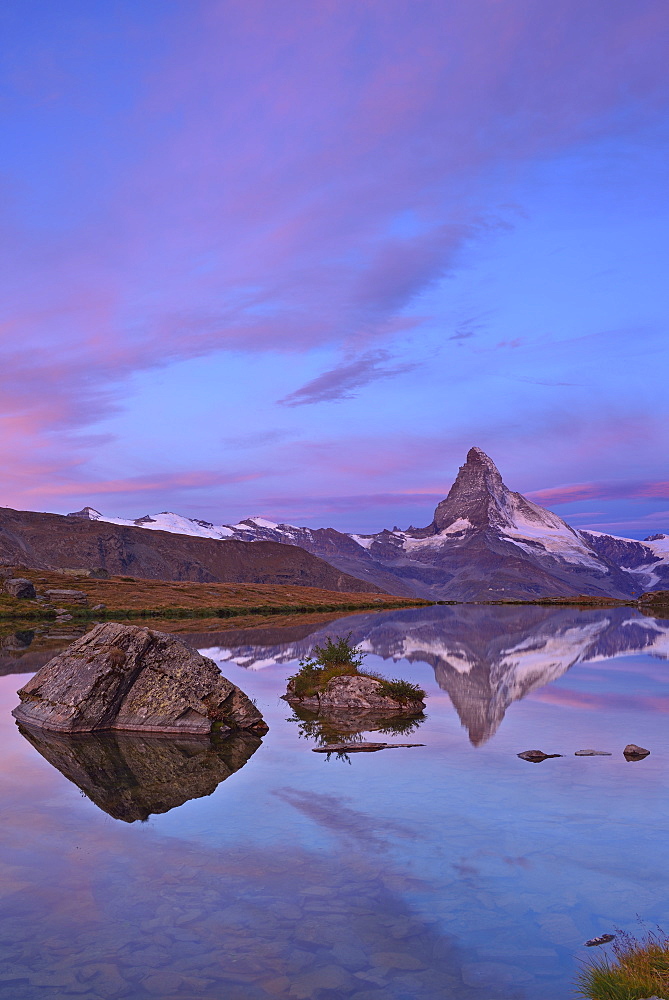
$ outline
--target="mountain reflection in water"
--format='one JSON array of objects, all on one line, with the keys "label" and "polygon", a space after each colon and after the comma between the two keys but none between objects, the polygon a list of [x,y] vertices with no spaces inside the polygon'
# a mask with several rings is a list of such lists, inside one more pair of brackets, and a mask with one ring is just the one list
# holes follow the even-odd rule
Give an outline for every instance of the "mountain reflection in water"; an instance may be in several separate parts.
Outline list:
[{"label": "mountain reflection in water", "polygon": [[183,637],[221,665],[224,673],[226,661],[251,670],[300,659],[327,636],[351,635],[352,642],[385,660],[427,663],[433,668],[438,685],[447,692],[473,745],[482,745],[496,733],[510,704],[562,676],[571,666],[641,652],[664,659],[669,658],[669,621],[648,617],[632,608],[584,609],[570,607],[458,605],[409,609],[352,616],[311,629],[304,625],[292,630],[260,629]]},{"label": "mountain reflection in water", "polygon": [[241,768],[263,742],[253,734],[243,733],[216,740],[192,736],[168,737],[164,736],[112,733],[63,735],[19,725],[20,732],[45,759],[82,790],[89,799],[112,817],[129,823],[146,820],[151,814],[164,813],[192,799],[211,795],[219,784]]}]

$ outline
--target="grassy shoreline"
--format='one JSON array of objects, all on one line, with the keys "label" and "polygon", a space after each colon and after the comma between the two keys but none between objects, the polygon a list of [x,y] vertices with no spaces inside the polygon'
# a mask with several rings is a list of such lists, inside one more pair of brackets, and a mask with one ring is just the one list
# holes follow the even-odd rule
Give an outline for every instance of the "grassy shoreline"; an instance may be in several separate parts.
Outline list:
[{"label": "grassy shoreline", "polygon": [[[427,605],[433,602],[373,592],[342,592],[292,584],[176,581],[149,580],[130,577],[114,577],[99,579],[89,575],[27,569],[14,567],[15,575],[27,579],[34,585],[38,599],[16,598],[0,591],[0,620],[55,621],[64,612],[76,621],[103,620],[111,618],[140,619],[163,618],[212,618],[225,619],[244,616],[284,615],[362,611]],[[48,591],[75,591],[71,597],[64,593],[54,596]]]},{"label": "grassy shoreline", "polygon": [[[590,608],[635,607],[647,612],[665,608],[664,595],[655,601],[651,595],[643,595],[638,599],[622,599],[576,595],[572,597],[548,597],[531,600],[491,599],[480,601],[430,600],[370,592],[339,592],[292,584],[240,583],[210,583],[150,580],[127,577],[95,578],[89,575],[13,567],[14,574],[32,581],[41,600],[18,599],[0,591],[0,620],[55,621],[60,608],[76,621],[101,620],[118,617],[127,619],[192,618],[226,619],[247,616],[276,616],[337,613],[445,605],[468,605],[564,607]],[[73,590],[79,593],[82,602],[62,596],[48,600],[46,596],[48,590]]]},{"label": "grassy shoreline", "polygon": [[[224,619],[252,616],[256,617],[337,613],[348,613],[354,611],[377,611],[409,607],[430,606],[432,602],[418,601],[412,602],[385,602],[381,605],[368,603],[246,605],[218,608],[206,606],[196,607],[165,606],[157,608],[111,608],[96,610],[62,604],[73,622],[115,620],[119,618],[136,619]],[[14,611],[0,610],[0,621],[55,622],[61,617],[54,611],[30,610],[23,607]]]}]

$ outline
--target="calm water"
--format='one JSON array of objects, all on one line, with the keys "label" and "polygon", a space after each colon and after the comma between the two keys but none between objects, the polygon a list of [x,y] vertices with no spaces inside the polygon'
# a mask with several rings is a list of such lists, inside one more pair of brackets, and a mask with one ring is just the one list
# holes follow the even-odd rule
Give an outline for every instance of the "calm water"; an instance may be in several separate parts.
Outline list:
[{"label": "calm water", "polygon": [[[0,676],[1,831],[0,996],[10,998],[189,998],[193,1000],[432,1000],[567,999],[585,938],[620,927],[635,930],[638,918],[669,927],[669,812],[667,800],[669,682],[669,623],[623,609],[584,612],[535,608],[437,607],[350,617],[330,626],[268,629],[185,637],[219,662],[224,673],[255,697],[271,728],[265,739],[212,748],[199,742],[105,737],[78,741],[23,738],[10,715],[26,673]],[[366,649],[370,668],[420,683],[428,691],[426,720],[409,738],[425,747],[326,759],[280,699],[296,660],[325,636],[350,632]],[[49,641],[26,634],[1,639],[0,666],[5,670],[32,671],[48,656]],[[567,755],[536,765],[517,759],[516,752],[536,748]],[[630,741],[652,749],[648,759],[627,764],[620,751]],[[612,751],[612,757],[577,758],[572,753],[585,747]]]}]

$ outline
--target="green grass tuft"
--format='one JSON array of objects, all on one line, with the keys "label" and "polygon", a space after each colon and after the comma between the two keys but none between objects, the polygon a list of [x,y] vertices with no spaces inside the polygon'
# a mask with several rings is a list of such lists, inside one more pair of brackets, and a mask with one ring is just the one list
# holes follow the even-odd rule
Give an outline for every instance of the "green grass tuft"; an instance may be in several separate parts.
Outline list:
[{"label": "green grass tuft", "polygon": [[381,693],[390,697],[400,702],[400,704],[405,704],[410,701],[423,700],[427,694],[420,686],[402,679],[380,679],[381,687]]},{"label": "green grass tuft", "polygon": [[659,928],[656,933],[648,931],[640,940],[628,933],[619,931],[613,947],[613,960],[606,955],[590,959],[584,964],[577,980],[577,995],[592,1000],[639,1000],[653,996],[669,1000],[669,937]]},{"label": "green grass tuft", "polygon": [[335,641],[329,636],[323,646],[315,645],[310,656],[300,660],[300,669],[296,674],[289,678],[296,696],[302,698],[312,696],[322,691],[330,680],[337,676],[360,676],[369,677],[379,681],[381,686],[381,694],[394,698],[402,704],[415,700],[422,700],[426,693],[419,686],[403,680],[388,680],[373,672],[363,672],[359,670],[365,655],[360,648],[351,643],[351,632],[345,637],[341,637]]}]

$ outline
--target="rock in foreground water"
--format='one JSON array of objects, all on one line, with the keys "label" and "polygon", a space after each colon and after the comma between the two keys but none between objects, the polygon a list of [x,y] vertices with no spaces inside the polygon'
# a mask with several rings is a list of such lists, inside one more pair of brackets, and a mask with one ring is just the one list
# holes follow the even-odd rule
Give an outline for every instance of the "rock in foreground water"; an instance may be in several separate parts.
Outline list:
[{"label": "rock in foreground water", "polygon": [[312,752],[329,754],[332,753],[341,753],[374,752],[385,749],[400,748],[422,747],[425,744],[401,743],[394,744],[388,743],[378,743],[363,741],[356,741],[347,743],[327,744],[323,746],[312,748]]},{"label": "rock in foreground water", "polygon": [[214,662],[188,647],[176,637],[144,627],[109,622],[98,625],[50,661],[18,692],[22,703],[12,712],[19,722],[60,732],[86,732],[112,730],[169,733],[208,734],[213,731],[249,730],[262,734],[268,730],[258,709],[238,687],[224,677]]}]

